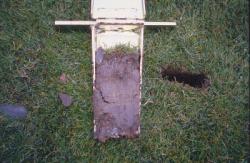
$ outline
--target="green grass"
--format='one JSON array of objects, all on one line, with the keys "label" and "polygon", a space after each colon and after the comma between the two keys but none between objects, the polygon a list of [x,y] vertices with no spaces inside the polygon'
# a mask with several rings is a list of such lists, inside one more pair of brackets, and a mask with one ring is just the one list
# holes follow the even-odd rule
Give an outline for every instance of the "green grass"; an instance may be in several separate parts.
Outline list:
[{"label": "green grass", "polygon": [[[0,103],[18,103],[27,107],[29,112],[26,120],[12,120],[0,115],[0,162],[135,162],[247,162],[249,146],[247,125],[248,119],[249,65],[248,42],[248,2],[244,0],[201,0],[195,1],[155,0],[147,1],[147,20],[163,21],[177,20],[177,27],[148,28],[145,30],[143,83],[141,119],[141,137],[133,140],[113,140],[103,144],[95,141],[93,137],[92,86],[91,43],[91,34],[87,27],[82,30],[74,30],[70,28],[66,30],[56,30],[53,25],[55,19],[75,19],[88,20],[90,2],[82,0],[1,0],[0,5]],[[191,72],[206,72],[213,83],[208,91],[196,89],[176,83],[171,83],[160,78],[160,65],[169,64],[184,67]],[[74,104],[68,108],[63,107],[57,96],[60,91],[66,92],[74,98]],[[60,76],[63,72],[69,75],[71,79],[67,85],[62,84],[58,81]],[[26,71],[28,78],[20,78],[20,71]]]},{"label": "green grass", "polygon": [[120,44],[122,45],[117,45],[113,47],[106,49],[105,48],[105,53],[106,55],[110,55],[114,53],[121,54],[128,54],[137,53],[139,49],[139,47],[133,46],[128,45],[130,44],[126,45],[124,45]]}]

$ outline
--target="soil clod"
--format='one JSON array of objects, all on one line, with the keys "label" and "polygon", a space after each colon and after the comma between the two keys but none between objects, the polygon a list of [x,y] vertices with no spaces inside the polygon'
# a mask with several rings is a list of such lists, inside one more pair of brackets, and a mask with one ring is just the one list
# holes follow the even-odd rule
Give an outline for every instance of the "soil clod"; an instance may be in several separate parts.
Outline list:
[{"label": "soil clod", "polygon": [[27,113],[28,113],[26,108],[24,106],[11,104],[0,104],[0,113],[1,113],[13,119],[25,119],[27,115]]},{"label": "soil clod", "polygon": [[70,106],[72,103],[72,97],[64,93],[59,93],[59,97],[63,105],[66,107]]}]

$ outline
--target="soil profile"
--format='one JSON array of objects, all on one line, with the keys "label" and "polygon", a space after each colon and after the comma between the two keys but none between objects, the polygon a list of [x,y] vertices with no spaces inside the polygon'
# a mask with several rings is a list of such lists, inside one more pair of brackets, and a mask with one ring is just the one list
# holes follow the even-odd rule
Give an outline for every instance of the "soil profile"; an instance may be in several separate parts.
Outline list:
[{"label": "soil profile", "polygon": [[140,109],[140,57],[138,53],[127,53],[125,54],[113,53],[105,55],[103,51],[99,49],[96,53],[96,63],[95,68],[96,68],[94,92],[93,93],[94,119],[94,136],[98,141],[104,142],[109,139],[114,138],[118,138],[122,137],[131,138],[137,137],[139,134],[139,123],[140,119],[139,115]]}]

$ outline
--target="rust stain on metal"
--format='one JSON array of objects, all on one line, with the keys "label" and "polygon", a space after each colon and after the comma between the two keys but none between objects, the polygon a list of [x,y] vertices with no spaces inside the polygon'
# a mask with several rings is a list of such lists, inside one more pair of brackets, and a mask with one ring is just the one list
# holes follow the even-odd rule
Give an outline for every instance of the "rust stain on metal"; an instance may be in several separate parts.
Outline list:
[{"label": "rust stain on metal", "polygon": [[93,93],[94,115],[95,128],[94,133],[94,137],[100,141],[103,142],[111,138],[117,138],[122,137],[133,138],[139,136],[139,123],[140,119],[139,115],[140,109],[140,58],[139,54],[135,53],[131,54],[120,54],[114,53],[107,55],[101,56],[104,54],[97,52],[95,57],[99,59],[96,65],[96,73],[95,88]]}]

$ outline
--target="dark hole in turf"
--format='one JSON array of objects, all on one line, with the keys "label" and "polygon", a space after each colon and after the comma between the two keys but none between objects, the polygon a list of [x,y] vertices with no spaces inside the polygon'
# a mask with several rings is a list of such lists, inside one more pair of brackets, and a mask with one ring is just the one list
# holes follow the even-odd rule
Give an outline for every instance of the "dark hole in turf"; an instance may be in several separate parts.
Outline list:
[{"label": "dark hole in turf", "polygon": [[192,73],[185,71],[184,71],[180,69],[175,69],[169,66],[165,67],[163,67],[161,73],[163,79],[168,80],[172,82],[177,81],[177,82],[189,85],[195,88],[208,88],[211,84],[211,82],[207,76],[203,73]]}]

